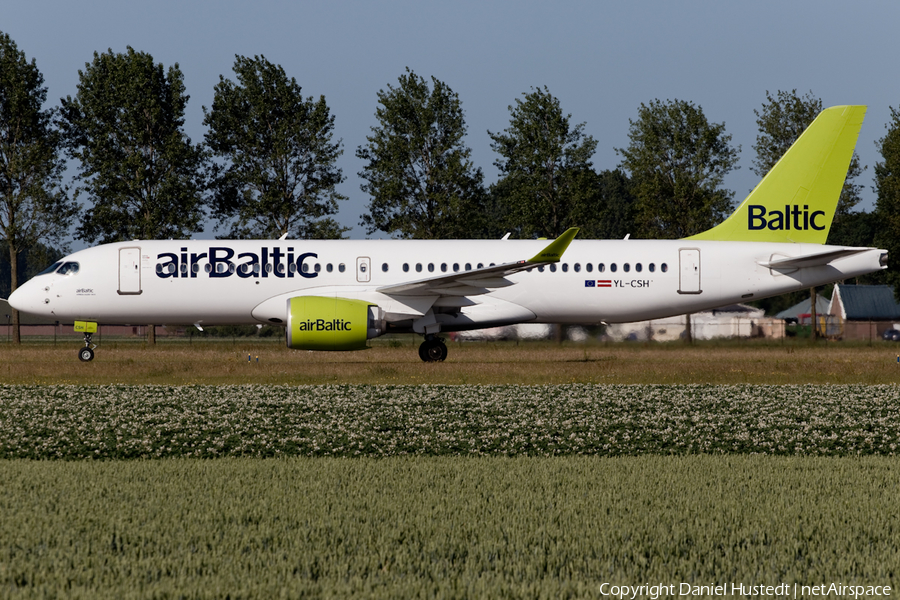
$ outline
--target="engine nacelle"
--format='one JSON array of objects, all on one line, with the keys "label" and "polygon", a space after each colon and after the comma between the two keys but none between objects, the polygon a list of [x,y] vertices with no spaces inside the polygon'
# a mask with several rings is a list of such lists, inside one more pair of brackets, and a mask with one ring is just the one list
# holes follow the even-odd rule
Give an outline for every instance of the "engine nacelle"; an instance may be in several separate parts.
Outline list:
[{"label": "engine nacelle", "polygon": [[380,307],[365,301],[331,297],[301,296],[287,299],[287,346],[292,349],[341,351],[365,349],[367,340],[381,335],[385,332],[384,313]]}]

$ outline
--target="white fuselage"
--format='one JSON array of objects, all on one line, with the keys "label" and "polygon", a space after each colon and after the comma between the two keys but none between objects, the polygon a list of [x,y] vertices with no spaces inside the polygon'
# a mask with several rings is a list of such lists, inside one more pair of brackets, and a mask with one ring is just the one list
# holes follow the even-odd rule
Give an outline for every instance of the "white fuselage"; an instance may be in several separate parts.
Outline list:
[{"label": "white fuselage", "polygon": [[774,270],[759,264],[783,257],[796,257],[829,249],[815,244],[666,240],[573,240],[560,262],[508,275],[504,286],[458,294],[383,294],[378,288],[526,259],[548,244],[543,240],[375,241],[168,240],[123,242],[81,250],[61,260],[78,264],[76,273],[39,275],[20,287],[9,300],[16,309],[64,322],[196,324],[284,323],[287,298],[300,295],[331,296],[365,300],[382,306],[394,331],[413,331],[416,319],[431,313],[444,332],[523,322],[566,323],[628,322],[682,314],[798,290],[879,270],[881,250],[871,249],[819,266]]}]

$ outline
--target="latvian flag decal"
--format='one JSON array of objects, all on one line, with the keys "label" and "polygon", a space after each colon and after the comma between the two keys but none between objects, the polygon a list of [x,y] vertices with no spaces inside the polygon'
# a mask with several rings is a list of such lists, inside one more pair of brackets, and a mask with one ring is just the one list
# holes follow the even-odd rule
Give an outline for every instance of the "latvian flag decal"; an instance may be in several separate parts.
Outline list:
[{"label": "latvian flag decal", "polygon": [[589,288],[598,287],[612,287],[612,280],[585,280],[585,287],[591,287]]}]

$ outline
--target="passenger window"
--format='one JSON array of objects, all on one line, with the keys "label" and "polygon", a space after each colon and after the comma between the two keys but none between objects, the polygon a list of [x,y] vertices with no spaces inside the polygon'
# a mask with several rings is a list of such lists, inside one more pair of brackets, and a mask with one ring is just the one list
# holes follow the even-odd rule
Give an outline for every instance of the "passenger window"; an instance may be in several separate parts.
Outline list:
[{"label": "passenger window", "polygon": [[539,272],[544,272],[544,267],[545,266],[541,265],[537,267]]},{"label": "passenger window", "polygon": [[[188,271],[188,268],[186,263],[182,263],[180,266],[180,271],[182,275],[186,275]],[[244,272],[248,272],[250,266],[244,265],[248,267],[246,268]]]},{"label": "passenger window", "polygon": [[597,270],[599,272],[603,272],[605,271],[605,267],[604,263],[598,263]]},{"label": "passenger window", "polygon": [[550,272],[556,272],[556,265],[555,263],[551,263],[549,266]]},{"label": "passenger window", "polygon": [[468,271],[472,270],[471,265],[470,263],[466,263],[465,266],[465,270]]},{"label": "passenger window", "polygon": [[[309,267],[310,266],[305,263],[304,262],[301,266],[301,270],[304,274],[305,273],[309,271]],[[267,272],[271,272],[271,265],[267,263],[266,268]]]},{"label": "passenger window", "polygon": [[389,268],[387,263],[383,263],[382,266],[382,271],[384,272],[388,272]]},{"label": "passenger window", "polygon": [[483,263],[478,263],[477,265],[477,269],[482,269],[483,267]]},{"label": "passenger window", "polygon": [[454,263],[453,266],[453,272],[459,272],[459,265],[458,263]]},{"label": "passenger window", "polygon": [[403,272],[408,272],[409,270],[409,265],[408,263],[404,263],[402,267]]},{"label": "passenger window", "polygon": [[321,271],[321,265],[317,263],[314,266],[314,270],[317,274],[318,273]]},{"label": "passenger window", "polygon": [[[204,265],[204,270],[206,273],[210,273],[212,270],[212,268],[210,264],[208,263]],[[267,267],[271,268],[271,265],[267,265]]]},{"label": "passenger window", "polygon": [[434,270],[434,265],[433,263],[429,263],[427,267],[429,272],[433,272]]},{"label": "passenger window", "polygon": [[641,272],[642,270],[642,265],[641,263],[637,263],[635,266],[635,267],[636,272]]},{"label": "passenger window", "polygon": [[668,271],[668,268],[666,263],[662,263],[660,267],[662,272],[664,273]]},{"label": "passenger window", "polygon": [[292,273],[296,272],[296,264],[294,263],[289,263],[288,268],[289,272]]},{"label": "passenger window", "polygon": [[[255,274],[259,274],[261,269],[259,263],[255,263],[253,266],[253,271]],[[195,268],[198,265],[194,265]],[[196,268],[195,271],[196,273]]]},{"label": "passenger window", "polygon": [[651,272],[655,272],[655,265],[654,263],[650,263],[648,266],[649,271]]},{"label": "passenger window", "polygon": [[625,272],[629,272],[630,270],[630,265],[629,263],[625,263],[624,262],[623,269]]},{"label": "passenger window", "polygon": [[563,263],[562,266],[562,271],[564,272],[568,272],[568,265],[567,263]]},{"label": "passenger window", "polygon": [[343,273],[344,271],[345,273],[345,268],[346,268],[344,263],[340,263],[338,267],[339,272]]},{"label": "passenger window", "polygon": [[417,263],[415,268],[416,272],[421,272],[422,270],[422,265],[421,263]]},{"label": "passenger window", "polygon": [[616,263],[611,263],[610,267],[610,271],[612,272],[616,272],[617,271],[617,267]]},{"label": "passenger window", "polygon": [[585,267],[587,272],[592,272],[593,268],[593,267],[592,263],[587,263]]},{"label": "passenger window", "polygon": [[332,273],[333,271],[333,265],[330,263],[329,262],[326,266],[326,270],[328,273]]},{"label": "passenger window", "polygon": [[575,263],[574,266],[574,270],[576,273],[581,271],[581,267],[580,263]]},{"label": "passenger window", "polygon": [[441,271],[443,272],[447,272],[448,268],[446,263],[442,263],[441,266]]}]

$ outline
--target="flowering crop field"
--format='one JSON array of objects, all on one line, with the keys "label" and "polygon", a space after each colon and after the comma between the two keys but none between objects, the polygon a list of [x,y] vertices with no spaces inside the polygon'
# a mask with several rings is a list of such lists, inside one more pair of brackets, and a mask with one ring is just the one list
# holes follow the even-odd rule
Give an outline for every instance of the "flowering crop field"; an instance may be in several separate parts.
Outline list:
[{"label": "flowering crop field", "polygon": [[900,444],[900,386],[617,385],[574,385],[532,386],[262,386],[0,386],[0,458],[55,459],[109,459],[309,456],[314,457],[382,457],[403,455],[514,456],[684,454],[895,455]]}]

